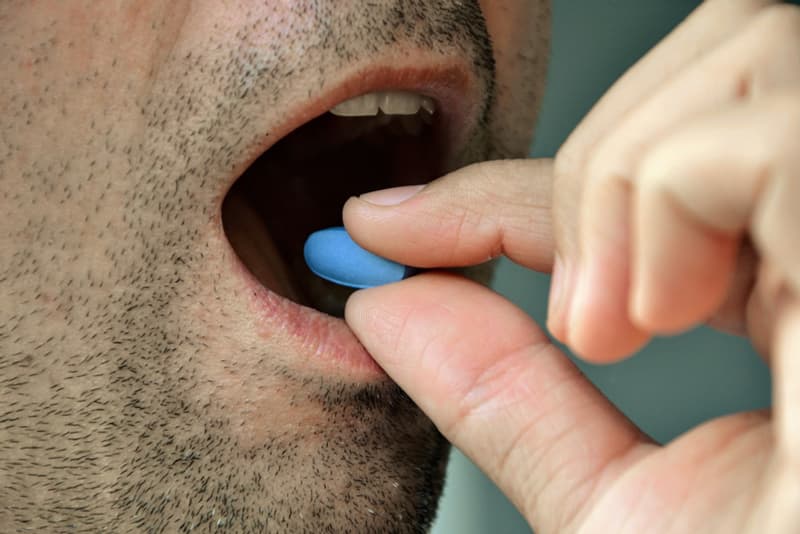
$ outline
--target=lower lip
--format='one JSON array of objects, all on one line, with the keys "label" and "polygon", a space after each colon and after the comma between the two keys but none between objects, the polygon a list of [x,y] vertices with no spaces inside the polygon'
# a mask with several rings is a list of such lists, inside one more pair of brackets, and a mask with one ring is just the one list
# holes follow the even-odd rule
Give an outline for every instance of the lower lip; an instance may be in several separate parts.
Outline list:
[{"label": "lower lip", "polygon": [[340,375],[344,378],[361,382],[385,380],[388,376],[364,348],[343,320],[319,312],[310,308],[302,306],[267,289],[253,276],[234,253],[235,268],[243,277],[250,295],[250,304],[255,313],[258,334],[262,339],[269,340],[287,336],[292,340],[298,354],[308,360],[306,363],[325,373]]}]

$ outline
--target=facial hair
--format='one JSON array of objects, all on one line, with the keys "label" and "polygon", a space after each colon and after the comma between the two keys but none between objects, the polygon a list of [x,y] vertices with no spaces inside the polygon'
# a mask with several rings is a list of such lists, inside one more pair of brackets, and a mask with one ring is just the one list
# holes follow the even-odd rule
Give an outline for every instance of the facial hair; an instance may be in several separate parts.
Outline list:
[{"label": "facial hair", "polygon": [[[0,6],[1,72],[21,72],[5,82],[0,171],[7,185],[0,194],[10,224],[2,229],[0,332],[1,401],[0,494],[2,524],[48,532],[198,532],[226,530],[233,532],[426,532],[434,518],[449,447],[436,428],[393,383],[357,385],[305,374],[284,363],[293,357],[280,342],[257,344],[226,329],[225,306],[199,311],[197,302],[224,301],[230,286],[218,270],[206,228],[216,223],[219,209],[211,188],[267,135],[254,118],[289,106],[302,86],[306,95],[319,94],[337,69],[402,43],[469,57],[487,99],[480,117],[488,125],[494,80],[492,50],[483,18],[476,1],[383,0],[369,3],[299,0],[237,11],[236,21],[210,22],[206,4],[185,2],[124,4],[136,18],[117,21],[115,7],[102,6],[83,12],[90,41],[72,37],[64,27],[77,14],[61,4],[32,23],[22,2]],[[219,385],[200,370],[212,358],[243,391],[258,391],[262,400],[248,405],[265,424],[247,431],[258,438],[243,441],[241,427],[249,424],[218,391]],[[465,146],[464,163],[485,159],[494,151],[484,128]],[[234,354],[246,354],[257,366],[237,369]],[[37,132],[38,144],[16,139],[22,131]],[[33,25],[30,32],[13,34],[15,21]],[[212,30],[205,36],[191,30],[200,20]]]}]

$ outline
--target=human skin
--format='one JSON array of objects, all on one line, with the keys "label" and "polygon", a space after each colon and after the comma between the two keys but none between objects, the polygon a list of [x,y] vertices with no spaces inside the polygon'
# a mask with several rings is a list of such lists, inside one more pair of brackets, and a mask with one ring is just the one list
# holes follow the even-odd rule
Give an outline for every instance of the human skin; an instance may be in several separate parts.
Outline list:
[{"label": "human skin", "polygon": [[450,174],[417,191],[396,190],[350,198],[343,213],[350,234],[365,247],[391,259],[422,267],[463,266],[503,254],[527,268],[554,272],[547,321],[552,335],[595,364],[620,360],[655,334],[669,334],[707,322],[747,335],[772,368],[773,408],[715,418],[662,446],[645,435],[619,412],[525,313],[487,289],[448,273],[428,272],[399,283],[354,293],[347,305],[346,321],[380,364],[430,416],[444,434],[491,476],[539,533],[794,533],[800,530],[800,260],[800,7],[767,0],[709,0],[616,83],[572,134],[553,160],[525,160],[481,163]]},{"label": "human skin", "polygon": [[549,7],[546,1],[423,2],[380,0],[372,2],[308,1],[3,1],[0,9],[0,211],[5,215],[0,235],[0,412],[0,523],[7,532],[189,532],[424,532],[436,511],[448,447],[436,428],[383,373],[315,353],[338,347],[300,339],[275,324],[275,308],[255,310],[248,280],[236,272],[220,219],[220,205],[230,185],[304,106],[371,65],[415,69],[419,64],[457,66],[466,80],[463,91],[486,106],[485,122],[471,122],[456,167],[489,157],[522,156],[528,146],[543,84],[548,41]]}]

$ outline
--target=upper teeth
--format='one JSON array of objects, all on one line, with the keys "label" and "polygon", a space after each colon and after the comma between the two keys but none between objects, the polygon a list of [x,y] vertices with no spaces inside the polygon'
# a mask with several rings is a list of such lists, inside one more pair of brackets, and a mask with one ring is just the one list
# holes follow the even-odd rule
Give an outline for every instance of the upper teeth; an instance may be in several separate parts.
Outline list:
[{"label": "upper teeth", "polygon": [[331,110],[333,114],[346,117],[367,116],[377,116],[381,110],[386,115],[416,115],[422,108],[432,115],[436,110],[436,104],[432,99],[411,92],[393,91],[374,92],[351,99],[338,105]]}]

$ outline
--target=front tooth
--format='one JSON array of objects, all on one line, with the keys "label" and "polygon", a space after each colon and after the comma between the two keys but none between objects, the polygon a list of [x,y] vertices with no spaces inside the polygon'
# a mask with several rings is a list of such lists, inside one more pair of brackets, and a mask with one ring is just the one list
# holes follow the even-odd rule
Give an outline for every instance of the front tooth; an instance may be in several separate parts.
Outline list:
[{"label": "front tooth", "polygon": [[422,104],[422,97],[412,93],[402,92],[388,92],[383,94],[380,104],[380,107],[383,112],[390,115],[413,115],[419,112]]},{"label": "front tooth", "polygon": [[372,93],[351,99],[336,106],[330,111],[335,115],[348,117],[367,116],[375,116],[381,111],[387,115],[416,115],[422,108],[432,115],[436,110],[435,102],[431,99],[414,93],[401,91],[388,91]]},{"label": "front tooth", "polygon": [[346,101],[334,107],[331,111],[334,115],[346,117],[371,116],[378,115],[380,108],[380,95],[377,93],[370,93]]}]

